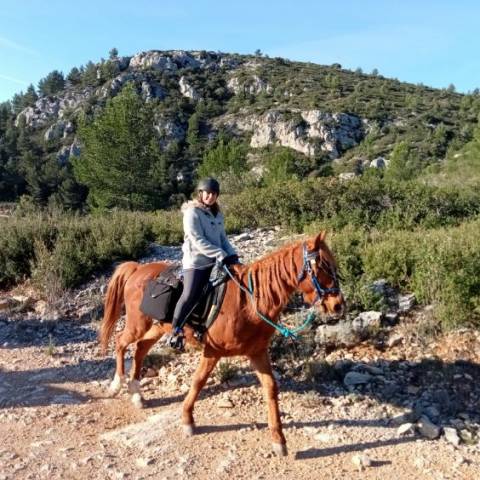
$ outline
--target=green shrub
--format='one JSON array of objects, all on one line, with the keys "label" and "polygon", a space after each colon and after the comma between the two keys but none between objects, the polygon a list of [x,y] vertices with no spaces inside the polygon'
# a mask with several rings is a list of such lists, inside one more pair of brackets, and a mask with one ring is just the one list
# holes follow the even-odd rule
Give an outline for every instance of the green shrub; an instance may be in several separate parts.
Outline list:
[{"label": "green shrub", "polygon": [[152,231],[155,241],[161,244],[177,244],[183,242],[183,230],[182,217],[180,211],[176,210],[174,211],[157,211],[154,215],[150,215],[152,228]]},{"label": "green shrub", "polygon": [[0,242],[0,284],[8,286],[32,275],[34,282],[45,291],[71,287],[86,279],[94,270],[110,265],[113,261],[124,258],[137,258],[145,249],[149,241],[153,239],[149,216],[125,212],[115,212],[108,215],[82,217],[74,215],[58,214],[53,215],[37,214],[20,218],[12,218],[5,222]]},{"label": "green shrub", "polygon": [[247,227],[283,225],[300,232],[305,226],[315,221],[322,222],[336,230],[352,225],[371,228],[390,229],[412,228],[422,225],[432,228],[444,225],[454,225],[465,219],[480,213],[480,194],[470,191],[465,193],[459,188],[439,188],[423,185],[417,182],[387,182],[374,175],[341,182],[334,178],[321,178],[298,181],[277,182],[262,188],[248,188],[237,195],[224,198],[226,214],[234,218],[234,224]]},{"label": "green shrub", "polygon": [[31,261],[34,255],[35,243],[37,241],[43,242],[49,247],[54,243],[57,233],[54,220],[42,214],[37,213],[27,218],[21,218],[13,217],[3,220],[1,224],[2,232],[0,239],[0,285],[4,286],[19,282],[30,276],[31,266]]},{"label": "green shrub", "polygon": [[458,226],[428,230],[420,228],[412,232],[394,231],[372,234],[362,254],[363,266],[363,281],[368,283],[381,277],[387,279],[393,285],[399,288],[415,292],[418,302],[434,305],[436,315],[445,329],[463,324],[480,325],[480,253],[478,249],[478,233],[480,229],[480,220],[474,220]]},{"label": "green shrub", "polygon": [[199,177],[212,176],[217,177],[225,172],[229,172],[238,175],[245,171],[246,171],[246,149],[244,144],[238,141],[233,140],[226,142],[222,139],[218,143],[205,153],[201,164],[198,169],[198,173]]}]

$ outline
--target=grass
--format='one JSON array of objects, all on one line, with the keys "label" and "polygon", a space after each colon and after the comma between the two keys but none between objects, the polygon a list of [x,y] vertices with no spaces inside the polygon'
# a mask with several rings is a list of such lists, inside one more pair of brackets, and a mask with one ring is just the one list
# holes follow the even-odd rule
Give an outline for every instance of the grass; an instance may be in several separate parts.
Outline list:
[{"label": "grass", "polygon": [[216,374],[217,379],[221,383],[225,383],[229,381],[234,379],[237,375],[239,371],[238,366],[234,364],[231,360],[227,359],[220,361],[217,367]]},{"label": "grass", "polygon": [[47,346],[45,352],[48,356],[52,357],[54,356],[56,352],[56,347],[53,338],[51,334],[49,334],[49,341]]}]

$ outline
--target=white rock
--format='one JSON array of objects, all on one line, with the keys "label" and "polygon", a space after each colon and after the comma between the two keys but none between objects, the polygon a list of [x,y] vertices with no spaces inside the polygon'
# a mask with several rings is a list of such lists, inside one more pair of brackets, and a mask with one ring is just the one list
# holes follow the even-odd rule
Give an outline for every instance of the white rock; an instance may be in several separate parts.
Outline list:
[{"label": "white rock", "polygon": [[358,470],[362,470],[367,467],[369,467],[372,465],[372,461],[369,456],[365,455],[366,454],[363,454],[359,455],[354,455],[352,458],[352,463],[356,466]]},{"label": "white rock", "polygon": [[155,461],[153,458],[149,457],[145,458],[141,457],[136,460],[136,465],[141,468],[145,468],[154,463]]},{"label": "white rock", "polygon": [[457,447],[460,443],[460,438],[458,434],[456,429],[451,427],[444,427],[444,434],[446,441],[447,441]]},{"label": "white rock", "polygon": [[381,321],[383,317],[383,313],[379,311],[366,311],[360,313],[352,322],[353,328],[357,330],[363,330],[370,327],[378,327],[381,325]]},{"label": "white rock", "polygon": [[407,434],[411,434],[414,433],[415,429],[415,424],[411,423],[405,423],[401,425],[400,425],[397,430],[397,434],[398,436],[402,436]]},{"label": "white rock", "polygon": [[220,408],[233,408],[234,406],[233,402],[228,398],[220,398],[217,403],[217,406]]}]

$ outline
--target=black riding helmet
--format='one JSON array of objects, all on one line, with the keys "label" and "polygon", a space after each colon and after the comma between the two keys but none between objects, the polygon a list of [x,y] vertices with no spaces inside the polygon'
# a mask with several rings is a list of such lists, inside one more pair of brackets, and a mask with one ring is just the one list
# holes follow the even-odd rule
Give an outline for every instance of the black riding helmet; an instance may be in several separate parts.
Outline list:
[{"label": "black riding helmet", "polygon": [[219,182],[215,179],[211,177],[206,177],[208,178],[201,179],[198,184],[197,189],[199,191],[205,191],[215,193],[218,195],[220,194],[220,187]]}]

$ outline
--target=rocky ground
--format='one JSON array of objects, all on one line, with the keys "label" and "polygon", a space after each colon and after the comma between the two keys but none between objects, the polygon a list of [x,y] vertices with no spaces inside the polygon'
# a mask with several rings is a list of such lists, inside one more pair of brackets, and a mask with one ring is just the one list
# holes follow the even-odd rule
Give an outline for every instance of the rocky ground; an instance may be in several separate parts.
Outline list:
[{"label": "rocky ground", "polygon": [[[0,295],[0,447],[0,479],[75,478],[205,478],[319,478],[476,479],[480,470],[479,430],[480,426],[480,333],[467,329],[440,337],[427,337],[419,332],[429,321],[430,310],[418,308],[400,312],[396,325],[377,326],[374,335],[363,341],[348,340],[348,347],[333,347],[332,341],[325,341],[325,326],[319,326],[294,344],[275,337],[272,347],[276,375],[281,388],[280,403],[289,452],[288,457],[278,458],[271,453],[265,406],[257,380],[243,358],[220,362],[197,403],[195,415],[199,433],[186,439],[179,425],[180,407],[200,354],[192,349],[181,355],[157,346],[146,361],[142,383],[147,408],[136,410],[125,391],[113,400],[105,392],[114,370],[113,356],[101,357],[96,340],[103,295],[109,271],[74,292],[70,292],[54,307],[36,298],[26,285]],[[233,238],[247,262],[281,241],[275,229],[243,233]],[[145,261],[161,258],[178,259],[179,249],[154,246]]]}]

